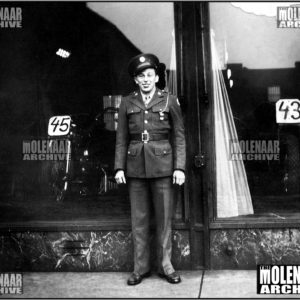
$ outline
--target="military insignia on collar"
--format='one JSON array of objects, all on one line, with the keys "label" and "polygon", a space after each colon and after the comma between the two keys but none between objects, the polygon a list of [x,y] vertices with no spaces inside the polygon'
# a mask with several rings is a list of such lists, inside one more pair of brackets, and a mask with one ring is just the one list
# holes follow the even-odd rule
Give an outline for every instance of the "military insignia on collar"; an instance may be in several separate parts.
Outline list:
[{"label": "military insignia on collar", "polygon": [[180,107],[180,104],[178,98],[177,99],[177,103]]},{"label": "military insignia on collar", "polygon": [[140,57],[139,61],[140,59],[140,62],[144,63],[142,62],[145,62],[145,57],[141,56],[143,57]]}]

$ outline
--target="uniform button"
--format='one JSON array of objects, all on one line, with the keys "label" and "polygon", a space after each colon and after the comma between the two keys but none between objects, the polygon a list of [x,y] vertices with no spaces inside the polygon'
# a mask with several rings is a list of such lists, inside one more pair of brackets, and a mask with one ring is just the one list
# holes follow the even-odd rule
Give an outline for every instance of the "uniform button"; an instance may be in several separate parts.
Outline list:
[{"label": "uniform button", "polygon": [[159,110],[162,111],[162,109]]},{"label": "uniform button", "polygon": [[148,111],[146,109],[145,114],[148,114]]},{"label": "uniform button", "polygon": [[166,151],[163,152],[166,153]]},{"label": "uniform button", "polygon": [[133,112],[133,111],[134,110],[130,111]]},{"label": "uniform button", "polygon": [[128,151],[128,154],[130,154],[130,151]]},{"label": "uniform button", "polygon": [[149,122],[146,120],[143,122],[146,124]]}]

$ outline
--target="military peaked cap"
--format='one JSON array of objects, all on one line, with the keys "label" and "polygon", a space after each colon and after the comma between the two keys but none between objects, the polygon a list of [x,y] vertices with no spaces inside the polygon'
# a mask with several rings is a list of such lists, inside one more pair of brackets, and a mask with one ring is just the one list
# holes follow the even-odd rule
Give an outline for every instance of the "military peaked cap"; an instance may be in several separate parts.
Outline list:
[{"label": "military peaked cap", "polygon": [[128,71],[130,76],[133,77],[137,75],[138,73],[139,72],[143,70],[143,69],[150,68],[158,69],[159,64],[159,60],[155,55],[151,54],[141,54],[137,56],[136,56],[132,59],[131,60],[128,65]]}]

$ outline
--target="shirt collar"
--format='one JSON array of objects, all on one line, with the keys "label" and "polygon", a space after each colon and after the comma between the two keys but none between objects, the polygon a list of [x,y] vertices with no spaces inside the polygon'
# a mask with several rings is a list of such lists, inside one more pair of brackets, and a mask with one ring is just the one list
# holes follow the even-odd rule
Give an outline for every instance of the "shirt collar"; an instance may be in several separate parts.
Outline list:
[{"label": "shirt collar", "polygon": [[148,97],[149,95],[151,100],[152,99],[154,94],[155,94],[156,90],[156,86],[149,94],[145,95],[140,89],[140,92],[143,100],[145,101],[146,96]]}]

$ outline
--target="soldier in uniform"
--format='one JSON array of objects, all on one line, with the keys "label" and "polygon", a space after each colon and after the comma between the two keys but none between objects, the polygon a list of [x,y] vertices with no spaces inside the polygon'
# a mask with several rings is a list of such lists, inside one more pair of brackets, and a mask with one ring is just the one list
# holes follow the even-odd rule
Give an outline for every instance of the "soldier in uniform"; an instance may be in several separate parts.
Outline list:
[{"label": "soldier in uniform", "polygon": [[135,285],[140,283],[144,277],[150,277],[150,242],[149,229],[150,201],[153,201],[156,222],[157,240],[158,275],[171,283],[177,283],[181,281],[180,277],[175,271],[171,263],[172,246],[171,241],[171,223],[173,208],[173,184],[183,185],[185,178],[184,169],[185,171],[186,149],[184,125],[178,100],[175,96],[160,90],[155,86],[159,79],[158,74],[159,59],[152,54],[142,54],[133,58],[128,65],[128,72],[138,86],[138,90],[123,98],[119,109],[115,161],[115,178],[118,184],[126,183],[127,179],[131,204],[132,226],[134,249],[134,272],[128,280],[128,285]]}]

